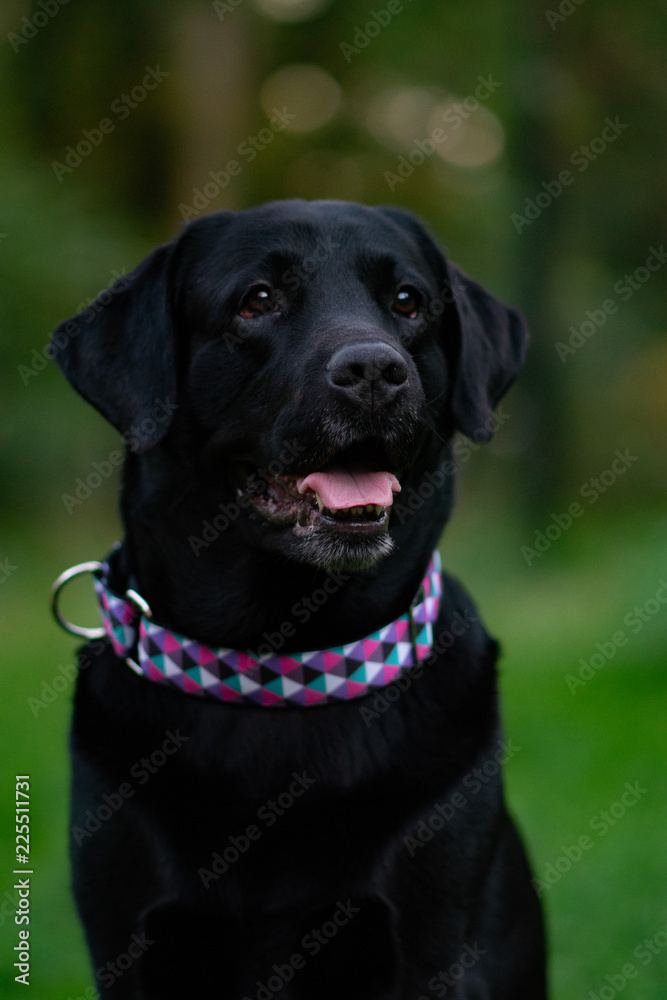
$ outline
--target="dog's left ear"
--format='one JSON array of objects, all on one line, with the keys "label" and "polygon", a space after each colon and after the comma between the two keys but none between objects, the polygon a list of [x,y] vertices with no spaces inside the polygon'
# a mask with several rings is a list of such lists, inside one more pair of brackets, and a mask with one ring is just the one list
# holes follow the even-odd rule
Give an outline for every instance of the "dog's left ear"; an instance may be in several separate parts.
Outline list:
[{"label": "dog's left ear", "polygon": [[[479,442],[490,441],[494,429],[493,410],[512,385],[524,363],[529,337],[525,322],[517,311],[504,305],[450,262],[446,262],[450,287],[458,319],[458,349],[451,405],[456,427],[467,436]],[[443,336],[448,340],[451,336],[450,313],[446,309],[443,318]],[[445,350],[450,353],[445,343]]]},{"label": "dog's left ear", "polygon": [[52,356],[74,388],[122,434],[132,450],[143,453],[161,440],[168,428],[177,392],[174,337],[168,290],[168,274],[175,245],[167,244],[156,249],[130,274],[122,277],[93,303],[76,316],[60,324],[53,334],[51,344]]},{"label": "dog's left ear", "polygon": [[452,370],[451,410],[455,427],[469,437],[479,442],[489,441],[493,435],[494,423],[492,411],[511,386],[524,363],[529,336],[524,320],[517,311],[504,305],[462,272],[447,259],[421,222],[408,211],[385,206],[379,210],[396,225],[411,235],[436,278],[440,300],[437,311],[426,306],[428,311],[440,317],[440,339]]}]

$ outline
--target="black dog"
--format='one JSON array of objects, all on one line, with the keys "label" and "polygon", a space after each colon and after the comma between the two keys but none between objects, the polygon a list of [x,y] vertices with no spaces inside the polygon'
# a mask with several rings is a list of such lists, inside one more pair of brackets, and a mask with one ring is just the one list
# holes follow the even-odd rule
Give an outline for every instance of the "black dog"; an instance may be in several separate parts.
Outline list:
[{"label": "black dog", "polygon": [[[407,616],[452,506],[454,433],[487,440],[494,429],[492,411],[521,368],[527,336],[522,320],[449,263],[417,221],[405,211],[332,202],[288,201],[239,212],[220,212],[190,224],[177,240],[156,250],[98,304],[57,329],[56,359],[75,388],[122,433],[128,448],[121,502],[127,538],[110,560],[107,585],[120,596],[130,587],[150,606],[151,621],[203,645],[276,657],[352,644]],[[542,920],[523,849],[504,807],[498,764],[503,755],[495,676],[497,651],[460,584],[446,576],[427,656],[376,691],[350,684],[347,697],[324,704],[230,704],[138,677],[104,639],[83,649],[72,736],[74,889],[102,995],[117,998],[252,1000],[431,1000],[539,1000],[545,996]],[[418,659],[418,641],[411,621],[410,646]]]}]

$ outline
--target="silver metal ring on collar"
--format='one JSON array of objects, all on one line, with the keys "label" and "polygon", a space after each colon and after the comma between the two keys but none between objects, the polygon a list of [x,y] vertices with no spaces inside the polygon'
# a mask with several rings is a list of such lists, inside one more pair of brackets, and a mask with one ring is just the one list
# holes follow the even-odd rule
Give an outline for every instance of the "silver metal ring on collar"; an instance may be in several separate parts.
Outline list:
[{"label": "silver metal ring on collar", "polygon": [[88,561],[74,566],[63,572],[54,582],[51,592],[51,609],[56,620],[61,627],[72,634],[88,639],[103,638],[106,634],[104,626],[92,627],[79,626],[70,622],[62,615],[58,606],[58,600],[60,592],[65,584],[74,578],[84,573],[95,573],[103,569],[103,564],[97,561]]},{"label": "silver metal ring on collar", "polygon": [[[65,584],[75,577],[84,573],[96,573],[104,569],[104,565],[97,561],[88,561],[74,566],[65,571],[57,578],[52,587],[51,594],[51,608],[55,618],[59,625],[72,634],[89,639],[103,638],[106,634],[105,626],[91,627],[78,626],[68,621],[62,614],[58,606],[58,598],[61,590]],[[152,615],[150,606],[138,592],[132,589],[127,589],[125,596],[145,617],[150,619]]]}]

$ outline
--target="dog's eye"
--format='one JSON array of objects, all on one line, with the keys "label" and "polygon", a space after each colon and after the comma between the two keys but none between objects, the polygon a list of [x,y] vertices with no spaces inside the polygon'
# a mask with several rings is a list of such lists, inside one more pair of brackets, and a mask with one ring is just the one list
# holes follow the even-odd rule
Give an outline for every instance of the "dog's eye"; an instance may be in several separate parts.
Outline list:
[{"label": "dog's eye", "polygon": [[393,303],[393,311],[402,316],[413,319],[417,317],[421,303],[421,297],[418,291],[410,286],[402,286],[397,293]]},{"label": "dog's eye", "polygon": [[253,319],[277,311],[277,304],[269,286],[263,285],[256,286],[248,291],[242,301],[239,310],[239,315],[245,319]]}]

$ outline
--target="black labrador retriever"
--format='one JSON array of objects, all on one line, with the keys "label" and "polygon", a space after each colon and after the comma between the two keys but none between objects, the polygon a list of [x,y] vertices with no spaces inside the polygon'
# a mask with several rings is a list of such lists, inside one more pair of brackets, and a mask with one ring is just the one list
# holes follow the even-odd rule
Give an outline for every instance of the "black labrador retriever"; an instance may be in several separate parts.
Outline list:
[{"label": "black labrador retriever", "polygon": [[179,238],[159,248],[91,308],[58,328],[54,336],[55,358],[74,387],[122,433],[127,450],[121,499],[126,538],[95,575],[107,636],[83,647],[74,713],[72,833],[75,894],[102,995],[117,998],[249,1000],[432,1000],[539,1000],[545,996],[542,918],[524,851],[504,805],[499,765],[510,752],[500,730],[496,681],[497,645],[486,633],[465,590],[440,570],[433,554],[452,506],[455,432],[486,441],[495,429],[492,411],[521,368],[528,334],[521,319],[448,262],[421,225],[406,211],[336,202],[296,200],[213,214],[189,224]]}]

